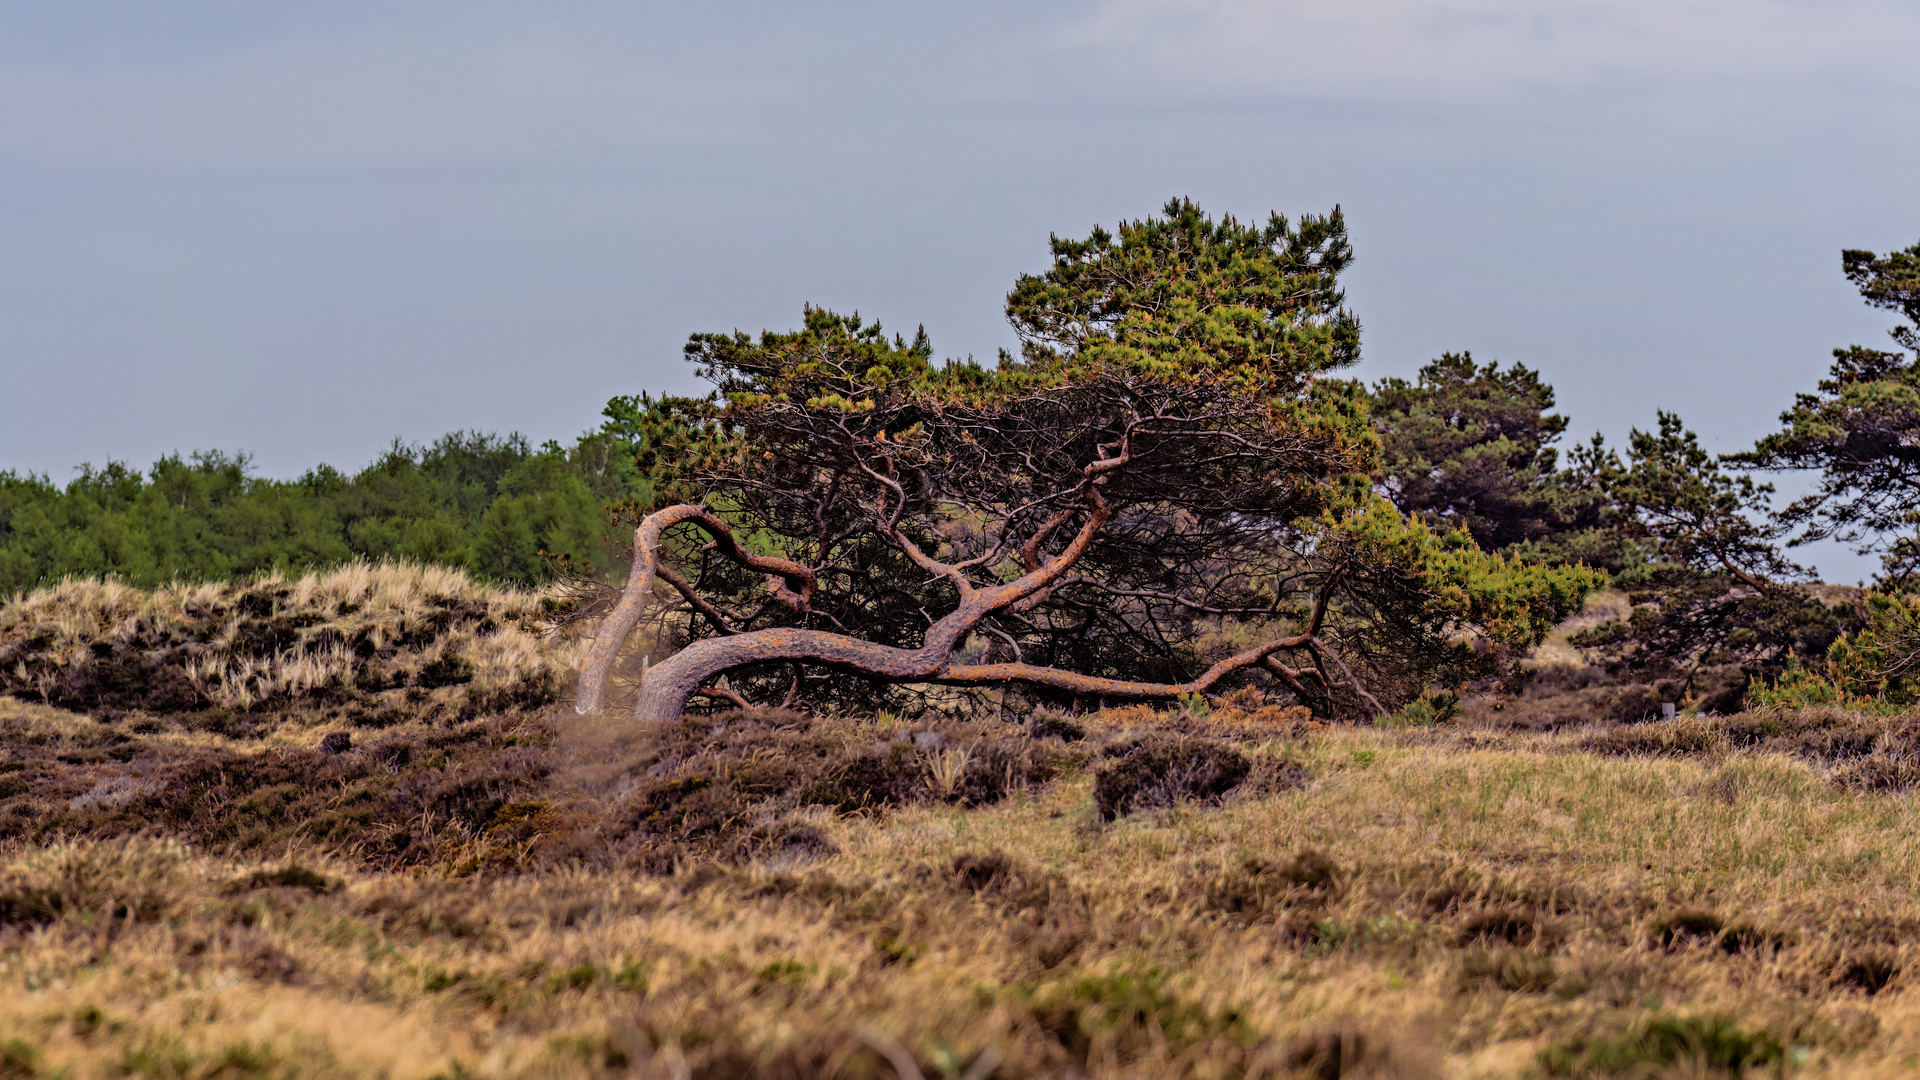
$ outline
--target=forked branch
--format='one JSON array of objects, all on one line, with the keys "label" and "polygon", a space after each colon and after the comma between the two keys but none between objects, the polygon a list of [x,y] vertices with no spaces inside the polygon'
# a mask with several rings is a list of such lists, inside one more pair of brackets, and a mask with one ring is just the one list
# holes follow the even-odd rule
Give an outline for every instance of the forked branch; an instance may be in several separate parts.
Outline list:
[{"label": "forked branch", "polygon": [[[584,663],[577,692],[576,709],[582,713],[598,711],[603,703],[606,685],[623,645],[644,614],[660,569],[658,548],[666,530],[682,523],[695,523],[712,537],[717,549],[739,565],[768,575],[775,598],[795,609],[805,611],[816,585],[813,571],[797,562],[750,553],[741,547],[727,524],[703,506],[681,504],[652,513],[636,528],[633,569],[620,599],[598,631]],[[669,571],[667,579],[702,613],[724,630],[729,626],[717,610],[697,599],[683,580]]]},{"label": "forked branch", "polygon": [[[1191,693],[1207,693],[1229,675],[1268,663],[1277,653],[1302,647],[1318,652],[1318,635],[1340,575],[1336,571],[1324,582],[1304,626],[1298,634],[1278,638],[1218,662],[1193,680],[1177,683],[1152,683],[1110,679],[1020,662],[979,665],[954,664],[950,657],[959,641],[996,613],[1010,610],[1056,583],[1083,556],[1111,515],[1091,476],[1084,488],[1086,521],[1060,552],[1016,579],[993,587],[970,589],[954,612],[930,625],[920,649],[903,649],[818,630],[773,628],[699,640],[651,668],[643,683],[634,713],[642,720],[667,721],[676,717],[695,693],[740,702],[737,692],[705,688],[709,680],[741,667],[781,662],[794,665],[797,689],[800,664],[816,663],[882,681],[970,685],[1016,682],[1117,698],[1168,699]],[[576,706],[581,713],[599,710],[617,651],[644,612],[656,577],[661,575],[659,544],[666,529],[682,523],[696,523],[715,538],[715,548],[741,565],[769,574],[772,582],[799,583],[801,598],[812,590],[813,572],[790,561],[754,555],[741,549],[724,524],[703,507],[676,506],[651,514],[636,532],[636,569],[618,606],[603,625],[588,654]],[[730,625],[699,607],[724,630]]]}]

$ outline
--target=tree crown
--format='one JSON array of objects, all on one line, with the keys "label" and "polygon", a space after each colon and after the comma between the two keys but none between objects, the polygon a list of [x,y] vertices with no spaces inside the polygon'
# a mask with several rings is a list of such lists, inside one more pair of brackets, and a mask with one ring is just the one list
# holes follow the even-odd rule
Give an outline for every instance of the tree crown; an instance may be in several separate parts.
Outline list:
[{"label": "tree crown", "polygon": [[[1584,571],[1521,567],[1405,519],[1372,495],[1368,475],[1378,448],[1362,386],[1331,375],[1357,358],[1358,322],[1343,308],[1337,275],[1351,260],[1340,213],[1248,226],[1175,199],[1162,216],[1051,243],[1051,266],[1016,281],[1005,310],[1023,345],[991,368],[966,360],[937,362],[924,328],[910,341],[854,316],[809,307],[798,331],[693,335],[685,355],[716,388],[708,399],[619,399],[608,409],[665,496],[708,503],[657,510],[640,527],[648,567],[667,528],[694,523],[716,539],[692,583],[656,568],[695,614],[660,686],[747,649],[704,640],[781,633],[779,653],[885,682],[1020,682],[1061,691],[1153,696],[1205,689],[1258,668],[1325,711],[1378,709],[1443,672],[1453,681],[1492,662],[1469,645],[1474,634],[1525,645],[1598,578]],[[1208,650],[1222,619],[1257,628],[1271,643],[1225,657]],[[828,678],[817,693],[855,693],[855,683]]]},{"label": "tree crown", "polygon": [[[1830,537],[1863,542],[1863,551],[1886,547],[1890,535],[1907,530],[1920,506],[1920,373],[1915,355],[1853,346],[1836,350],[1828,376],[1819,382],[1815,393],[1797,395],[1794,406],[1780,414],[1782,429],[1760,439],[1753,450],[1728,460],[1769,471],[1815,471],[1821,474],[1819,486],[1781,511],[1781,521],[1800,531],[1793,544]],[[1901,312],[1910,322],[1890,332],[1896,343],[1909,351],[1920,348],[1920,245],[1882,256],[1861,249],[1843,252],[1843,271],[1870,306]]]}]

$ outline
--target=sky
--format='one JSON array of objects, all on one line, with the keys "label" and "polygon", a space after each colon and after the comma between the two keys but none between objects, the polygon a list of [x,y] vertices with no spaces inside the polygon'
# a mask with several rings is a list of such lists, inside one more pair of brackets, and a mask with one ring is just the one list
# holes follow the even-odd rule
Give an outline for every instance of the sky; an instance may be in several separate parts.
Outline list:
[{"label": "sky", "polygon": [[[391,444],[469,428],[567,440],[592,427],[610,395],[698,389],[679,351],[690,332],[792,328],[806,303],[858,311],[906,333],[924,323],[939,355],[990,357],[1013,340],[1000,306],[1016,275],[1045,267],[1047,237],[1152,214],[1172,195],[1245,219],[1344,208],[1357,256],[1346,290],[1364,328],[1360,377],[1408,376],[1444,350],[1541,370],[1578,437],[1653,426],[1657,408],[1676,411],[1719,453],[1748,447],[1848,343],[1880,345],[1893,321],[1861,304],[1838,270],[1841,248],[1899,249],[1920,240],[1920,3],[1758,0],[1107,0],[1100,2],[851,3],[331,0],[327,3],[0,1],[0,468],[70,479],[77,465],[213,449],[248,452],[262,475],[294,476],[320,461],[354,469]],[[1832,581],[1864,577],[1874,565],[1831,545],[1805,553]]]}]

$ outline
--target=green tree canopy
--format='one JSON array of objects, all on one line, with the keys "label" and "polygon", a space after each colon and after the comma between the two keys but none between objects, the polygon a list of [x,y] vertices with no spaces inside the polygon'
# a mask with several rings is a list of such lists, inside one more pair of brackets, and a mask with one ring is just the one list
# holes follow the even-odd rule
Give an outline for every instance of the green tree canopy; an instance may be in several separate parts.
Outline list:
[{"label": "green tree canopy", "polygon": [[1554,389],[1524,365],[1476,364],[1470,353],[1448,353],[1422,367],[1414,381],[1384,378],[1373,388],[1371,410],[1384,447],[1377,474],[1381,490],[1404,514],[1420,516],[1441,528],[1464,527],[1484,549],[1495,550],[1546,538],[1568,528],[1560,490],[1554,483],[1558,455],[1552,445],[1566,429],[1567,419],[1549,411],[1554,405]]},{"label": "green tree canopy", "polygon": [[1798,585],[1811,575],[1784,557],[1779,544],[1787,529],[1768,512],[1772,488],[1742,474],[1729,474],[1675,413],[1660,411],[1656,432],[1630,431],[1624,462],[1599,441],[1575,451],[1583,472],[1604,495],[1603,528],[1635,548],[1641,560],[1614,579],[1629,590],[1635,606],[1627,618],[1597,627],[1573,640],[1594,650],[1616,667],[1644,678],[1678,677],[1716,709],[1737,708],[1749,681],[1777,677],[1795,657],[1820,656],[1857,614],[1843,606],[1832,608]]},{"label": "green tree canopy", "polygon": [[1892,549],[1888,572],[1904,580],[1920,556],[1910,536],[1920,505],[1920,346],[1920,246],[1882,256],[1861,249],[1842,252],[1843,271],[1870,306],[1897,312],[1907,321],[1890,332],[1901,352],[1854,346],[1835,350],[1833,365],[1814,393],[1798,395],[1792,408],[1781,414],[1782,429],[1762,438],[1752,451],[1731,458],[1739,463],[1768,471],[1805,471],[1819,474],[1818,487],[1782,510],[1781,520],[1799,531],[1794,543],[1831,537],[1863,544],[1863,550]]},{"label": "green tree canopy", "polygon": [[[1377,447],[1362,386],[1332,375],[1358,358],[1358,329],[1337,284],[1351,257],[1340,212],[1248,226],[1176,199],[1157,217],[1052,242],[1050,267],[1016,281],[1005,309],[1022,345],[991,369],[970,360],[937,362],[924,330],[909,341],[855,317],[809,308],[800,331],[694,335],[686,354],[717,390],[709,400],[630,401],[618,410],[662,491],[703,493],[707,504],[659,508],[640,523],[638,573],[601,635],[582,681],[581,708],[598,707],[615,649],[644,611],[657,575],[693,616],[661,631],[664,647],[684,646],[650,669],[638,709],[663,719],[720,675],[775,700],[809,682],[814,700],[882,685],[1023,685],[1040,694],[1165,698],[1254,680],[1330,713],[1372,713],[1495,664],[1500,645],[1531,645],[1598,580],[1587,571],[1524,566],[1482,553],[1464,532],[1440,535],[1394,511],[1369,490]],[[693,523],[712,537],[693,581],[668,566],[667,529]]]}]

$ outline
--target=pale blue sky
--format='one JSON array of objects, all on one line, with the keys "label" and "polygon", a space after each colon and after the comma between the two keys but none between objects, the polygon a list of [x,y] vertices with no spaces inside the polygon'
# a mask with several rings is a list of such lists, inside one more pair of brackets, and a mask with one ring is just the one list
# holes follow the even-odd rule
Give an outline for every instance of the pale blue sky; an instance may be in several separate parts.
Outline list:
[{"label": "pale blue sky", "polygon": [[[1688,0],[1411,2],[757,3],[168,3],[0,3],[0,466],[70,477],[75,464],[206,448],[250,450],[265,473],[290,476],[321,460],[353,468],[388,443],[470,426],[565,439],[592,425],[610,394],[691,388],[678,349],[690,331],[791,327],[804,301],[855,309],[905,330],[925,322],[940,353],[988,355],[1011,339],[999,303],[1015,274],[1043,265],[1046,236],[1152,212],[1171,194],[1246,217],[1346,207],[1358,255],[1348,293],[1365,326],[1363,377],[1404,374],[1449,348],[1542,369],[1578,433],[1651,425],[1656,407],[1675,408],[1719,451],[1744,447],[1850,342],[1878,344],[1889,322],[1861,306],[1838,272],[1840,247],[1903,248],[1920,236],[1920,4]],[[1826,550],[1818,558],[1834,579],[1859,577],[1863,565]]]}]

